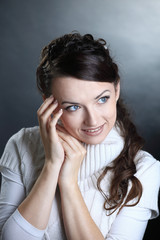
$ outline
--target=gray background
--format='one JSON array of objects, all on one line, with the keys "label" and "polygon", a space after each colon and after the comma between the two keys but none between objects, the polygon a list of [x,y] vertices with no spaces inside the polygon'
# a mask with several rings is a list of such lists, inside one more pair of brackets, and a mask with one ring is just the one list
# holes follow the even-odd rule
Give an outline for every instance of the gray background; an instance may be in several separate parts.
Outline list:
[{"label": "gray background", "polygon": [[[105,38],[110,46],[112,56],[119,66],[120,70],[122,92],[126,102],[131,109],[132,115],[140,133],[146,139],[145,149],[160,160],[160,152],[159,148],[160,142],[160,0],[65,0],[0,0],[0,106],[0,156],[8,139],[8,138],[23,127],[28,127],[37,125],[37,119],[36,112],[42,100],[36,88],[35,73],[42,47],[54,38],[77,29],[81,34],[90,33],[97,37]],[[152,220],[148,227],[145,239],[153,239],[153,235],[148,235],[154,232],[158,223],[159,219]]]}]

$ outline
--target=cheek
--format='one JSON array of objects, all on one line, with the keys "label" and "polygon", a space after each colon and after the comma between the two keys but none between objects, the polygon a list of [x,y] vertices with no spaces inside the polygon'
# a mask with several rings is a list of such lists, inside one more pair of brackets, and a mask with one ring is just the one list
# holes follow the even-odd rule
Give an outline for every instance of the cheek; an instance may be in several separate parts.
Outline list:
[{"label": "cheek", "polygon": [[105,114],[105,118],[109,120],[113,120],[111,119],[115,120],[117,113],[116,106],[116,102],[112,102],[111,104],[106,107],[104,111]]},{"label": "cheek", "polygon": [[74,116],[70,114],[64,112],[64,113],[61,118],[61,120],[66,130],[70,130],[74,129],[73,130],[79,126],[80,125],[79,120],[81,119],[76,117],[78,116],[74,115]]}]

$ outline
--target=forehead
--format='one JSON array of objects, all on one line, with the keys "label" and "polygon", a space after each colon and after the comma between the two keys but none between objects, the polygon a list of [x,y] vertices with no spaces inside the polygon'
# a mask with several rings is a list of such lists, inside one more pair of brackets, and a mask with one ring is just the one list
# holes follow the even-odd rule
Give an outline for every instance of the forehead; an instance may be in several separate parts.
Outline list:
[{"label": "forehead", "polygon": [[94,98],[100,94],[105,90],[109,90],[111,93],[114,89],[114,85],[112,83],[104,82],[97,82],[84,80],[80,80],[75,78],[67,77],[64,77],[60,78],[54,79],[52,86],[52,92],[54,97],[58,99],[71,99],[78,100],[86,98]]}]

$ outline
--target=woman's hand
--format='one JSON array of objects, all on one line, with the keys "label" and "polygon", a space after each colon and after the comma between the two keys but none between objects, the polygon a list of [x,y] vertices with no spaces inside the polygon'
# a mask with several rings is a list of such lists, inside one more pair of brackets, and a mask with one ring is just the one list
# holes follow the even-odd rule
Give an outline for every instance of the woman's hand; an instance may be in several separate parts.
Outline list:
[{"label": "woman's hand", "polygon": [[58,111],[58,105],[57,101],[54,101],[53,97],[49,97],[51,98],[46,99],[37,112],[40,128],[41,137],[43,142],[45,153],[45,163],[41,172],[35,183],[32,188],[29,194],[21,204],[18,208],[22,216],[31,224],[38,229],[46,229],[49,219],[57,186],[59,175],[60,170],[64,160],[64,152],[63,147],[58,136],[56,128],[57,122],[62,114],[62,110]]},{"label": "woman's hand", "polygon": [[48,162],[55,163],[61,166],[64,160],[64,151],[59,137],[57,133],[56,127],[58,120],[61,116],[63,112],[61,108],[59,111],[56,111],[58,106],[58,102],[51,96],[52,97],[47,98],[41,106],[37,112],[40,129],[41,136],[44,147],[45,153],[45,161]]},{"label": "woman's hand", "polygon": [[78,173],[81,163],[86,153],[85,149],[79,141],[73,137],[62,127],[57,124],[59,119],[62,114],[62,110],[57,111],[58,105],[57,101],[54,101],[53,95],[52,97],[47,98],[41,106],[37,112],[40,128],[41,137],[43,142],[45,153],[46,163],[50,162],[58,164],[60,167],[59,180],[58,179],[59,184],[66,184],[77,183]]},{"label": "woman's hand", "polygon": [[64,186],[70,186],[72,185],[77,184],[78,176],[79,169],[82,162],[86,154],[86,150],[79,141],[72,136],[62,127],[58,125],[57,126],[57,132],[60,138],[65,154],[65,158],[62,166],[60,172],[58,182],[60,187]]},{"label": "woman's hand", "polygon": [[86,150],[78,140],[73,137],[61,126],[57,125],[58,133],[62,143],[65,153],[65,158],[60,171],[58,181],[60,191],[62,212],[64,226],[67,238],[71,240],[78,240],[85,239],[83,240],[93,239],[104,240],[104,238],[97,226],[90,215],[90,214],[80,191],[78,184],[78,174],[80,166],[86,154]]}]

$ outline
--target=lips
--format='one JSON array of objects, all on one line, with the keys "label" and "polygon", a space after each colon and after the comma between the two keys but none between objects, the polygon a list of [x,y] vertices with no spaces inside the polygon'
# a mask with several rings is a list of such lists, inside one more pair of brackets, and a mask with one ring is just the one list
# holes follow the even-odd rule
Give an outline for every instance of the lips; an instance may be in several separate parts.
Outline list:
[{"label": "lips", "polygon": [[91,132],[95,132],[99,130],[101,130],[99,129],[103,126],[96,128],[95,129],[91,129],[83,130],[84,131]]},{"label": "lips", "polygon": [[84,129],[82,130],[88,135],[96,135],[100,134],[103,130],[103,128],[104,124],[96,128]]}]

